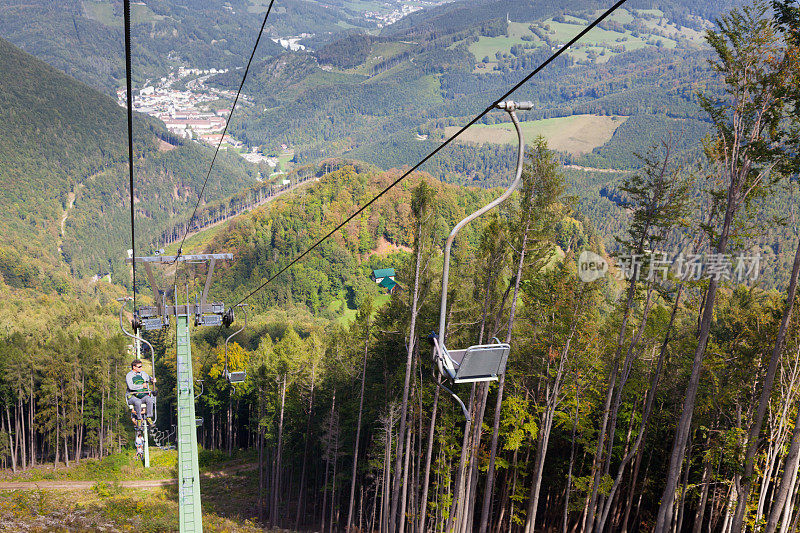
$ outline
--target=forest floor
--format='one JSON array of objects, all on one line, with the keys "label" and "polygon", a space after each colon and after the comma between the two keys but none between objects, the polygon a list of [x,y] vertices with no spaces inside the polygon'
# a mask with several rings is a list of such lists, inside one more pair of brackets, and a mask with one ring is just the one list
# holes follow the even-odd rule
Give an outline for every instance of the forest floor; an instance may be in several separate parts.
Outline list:
[{"label": "forest floor", "polygon": [[[174,453],[154,450],[151,458],[152,468],[146,471],[129,450],[100,460],[88,459],[68,468],[37,467],[17,474],[7,472],[0,475],[0,531],[138,531],[155,532],[178,531],[177,483],[174,474]],[[203,496],[204,526],[206,531],[252,532],[265,530],[257,525],[257,510],[258,476],[257,465],[249,455],[235,455],[232,459],[219,452],[202,452],[201,457],[201,491]]]}]

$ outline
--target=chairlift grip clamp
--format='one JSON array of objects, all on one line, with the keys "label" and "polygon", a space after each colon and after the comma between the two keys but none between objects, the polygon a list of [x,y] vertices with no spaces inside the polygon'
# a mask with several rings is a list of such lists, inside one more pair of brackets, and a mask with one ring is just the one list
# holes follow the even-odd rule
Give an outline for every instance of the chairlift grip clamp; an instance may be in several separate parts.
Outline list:
[{"label": "chairlift grip clamp", "polygon": [[529,101],[517,102],[511,100],[503,102],[499,102],[495,104],[495,107],[499,109],[503,109],[509,112],[512,112],[516,110],[529,110],[533,109],[533,103]]}]

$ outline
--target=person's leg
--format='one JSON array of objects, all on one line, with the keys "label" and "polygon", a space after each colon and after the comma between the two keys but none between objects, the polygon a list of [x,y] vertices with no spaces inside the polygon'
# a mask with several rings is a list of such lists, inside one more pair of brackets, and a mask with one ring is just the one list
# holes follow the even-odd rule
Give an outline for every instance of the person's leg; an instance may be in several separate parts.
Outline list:
[{"label": "person's leg", "polygon": [[144,399],[146,403],[146,415],[149,419],[153,417],[156,398],[152,396],[148,395]]},{"label": "person's leg", "polygon": [[142,399],[138,398],[134,396],[130,396],[132,397],[128,400],[129,404],[133,405],[134,409],[134,413],[137,420],[141,420],[142,416],[141,415]]}]

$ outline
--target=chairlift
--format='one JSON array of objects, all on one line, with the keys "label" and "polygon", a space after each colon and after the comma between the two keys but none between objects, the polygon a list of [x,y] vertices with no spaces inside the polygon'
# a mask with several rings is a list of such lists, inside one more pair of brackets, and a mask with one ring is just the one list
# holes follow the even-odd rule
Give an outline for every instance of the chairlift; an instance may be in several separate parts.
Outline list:
[{"label": "chairlift", "polygon": [[[465,349],[450,350],[445,345],[445,340],[450,257],[453,241],[460,230],[467,224],[500,204],[510,197],[520,184],[524,157],[524,141],[515,110],[530,110],[533,106],[531,102],[521,102],[507,101],[497,103],[494,107],[505,110],[509,114],[517,132],[519,143],[515,178],[505,192],[499,197],[457,223],[449,235],[445,244],[439,328],[438,334],[433,332],[428,338],[433,343],[433,357],[440,375],[452,384],[489,382],[498,380],[505,372],[510,345],[495,339],[493,343],[469,346]],[[450,394],[460,406],[468,422],[472,420],[462,400],[438,378],[436,383]]]},{"label": "chairlift", "polygon": [[[225,347],[225,358],[224,375],[226,379],[232,386],[235,393],[235,385],[244,382],[246,378],[246,371],[236,371],[232,372],[229,370],[228,345],[230,339],[237,335],[247,327],[247,317],[246,310],[247,304],[240,304],[235,307],[241,307],[244,317],[244,325],[239,329],[226,338]],[[234,307],[232,307],[222,315],[222,324],[229,328],[235,322]]]},{"label": "chairlift", "polygon": [[[120,320],[120,328],[125,335],[131,338],[136,342],[141,342],[147,345],[151,353],[152,373],[155,378],[155,359],[153,345],[141,337],[141,331],[143,328],[143,323],[141,318],[135,311],[131,321],[131,325],[135,335],[130,333],[125,329],[124,322],[124,308],[126,302],[132,300],[131,296],[123,298],[119,298],[116,300],[122,303],[119,316]],[[132,421],[135,427],[139,419],[134,411],[134,406],[128,402],[133,393],[126,391],[125,396],[125,402],[129,408]],[[153,408],[153,425],[155,425],[157,418],[157,400]],[[151,389],[148,383],[148,393],[155,398],[157,393],[155,389]],[[143,402],[141,414],[146,412],[146,406]],[[134,351],[136,351],[136,344],[134,344]]]}]

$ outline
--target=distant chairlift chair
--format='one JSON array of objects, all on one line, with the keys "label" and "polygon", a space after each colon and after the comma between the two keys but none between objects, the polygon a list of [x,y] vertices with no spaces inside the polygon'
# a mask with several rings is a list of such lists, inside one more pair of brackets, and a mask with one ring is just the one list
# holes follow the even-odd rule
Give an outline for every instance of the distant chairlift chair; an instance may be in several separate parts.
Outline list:
[{"label": "distant chairlift chair", "polygon": [[[239,329],[226,338],[225,347],[225,361],[224,374],[225,378],[232,386],[235,393],[235,386],[245,381],[246,377],[246,371],[236,371],[232,372],[229,370],[228,349],[228,343],[230,339],[244,330],[247,326],[246,304],[241,304],[236,307],[241,307],[244,317],[244,325]],[[223,324],[227,327],[230,327],[233,323],[235,319],[234,312],[234,307],[232,307],[223,315],[222,320]]]},{"label": "distant chairlift chair", "polygon": [[[509,187],[501,196],[459,222],[453,229],[447,239],[444,252],[443,278],[440,311],[439,333],[433,333],[428,337],[434,346],[433,357],[441,376],[455,384],[495,381],[504,374],[511,345],[494,339],[494,343],[471,346],[465,349],[449,350],[441,340],[445,338],[450,255],[453,242],[458,233],[466,224],[497,206],[508,198],[520,184],[524,154],[524,142],[518,119],[515,110],[532,110],[532,103],[507,101],[496,104],[497,108],[505,110],[510,116],[517,132],[519,143],[515,178]],[[468,422],[472,419],[462,400],[438,379],[437,384],[449,393],[459,404]]]}]

